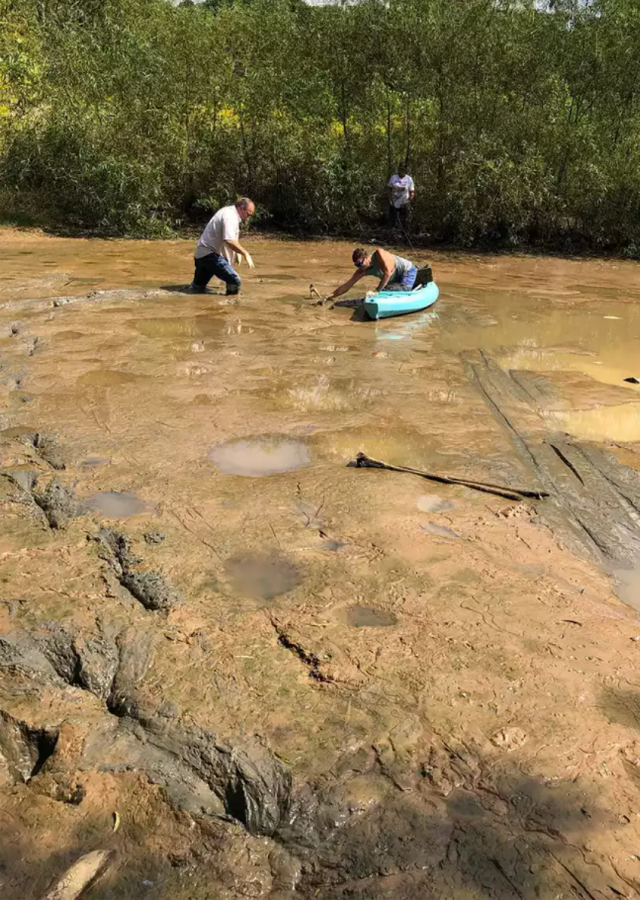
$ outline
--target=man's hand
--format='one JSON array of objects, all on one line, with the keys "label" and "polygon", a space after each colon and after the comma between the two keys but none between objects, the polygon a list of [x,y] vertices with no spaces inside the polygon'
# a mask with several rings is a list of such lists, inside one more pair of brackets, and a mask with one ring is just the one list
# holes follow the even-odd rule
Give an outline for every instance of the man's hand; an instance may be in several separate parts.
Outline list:
[{"label": "man's hand", "polygon": [[256,268],[255,267],[255,266],[251,256],[246,250],[245,253],[245,259],[249,268],[250,269]]}]

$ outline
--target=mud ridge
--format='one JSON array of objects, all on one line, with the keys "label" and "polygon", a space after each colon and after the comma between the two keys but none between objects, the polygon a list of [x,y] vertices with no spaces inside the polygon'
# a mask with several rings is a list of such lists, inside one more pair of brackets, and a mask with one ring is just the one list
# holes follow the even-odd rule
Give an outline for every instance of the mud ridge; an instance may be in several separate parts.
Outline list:
[{"label": "mud ridge", "polygon": [[[462,354],[470,378],[475,382],[497,420],[503,425],[520,457],[549,495],[549,500],[540,505],[540,511],[571,549],[584,551],[601,564],[632,564],[640,554],[640,476],[620,463],[611,455],[591,446],[573,441],[565,435],[546,436],[544,421],[530,403],[530,397],[522,388],[521,379],[516,382],[485,354]],[[572,476],[566,479],[567,470]]]},{"label": "mud ridge", "polygon": [[91,537],[100,545],[102,558],[106,560],[121,585],[149,611],[169,611],[181,602],[182,596],[167,580],[160,572],[149,570],[139,570],[138,566],[144,561],[132,552],[130,539],[124,534],[111,529],[101,528],[97,535]]}]

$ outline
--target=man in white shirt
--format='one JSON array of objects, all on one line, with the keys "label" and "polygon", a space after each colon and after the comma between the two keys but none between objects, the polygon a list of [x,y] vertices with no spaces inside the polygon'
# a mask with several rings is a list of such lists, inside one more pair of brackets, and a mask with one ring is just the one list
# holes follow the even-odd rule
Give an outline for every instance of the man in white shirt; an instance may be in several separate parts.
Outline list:
[{"label": "man in white shirt", "polygon": [[242,280],[233,267],[234,256],[244,257],[249,267],[254,267],[251,256],[239,242],[240,223],[253,215],[255,210],[254,203],[248,198],[242,198],[233,205],[221,208],[210,220],[199,239],[194,255],[195,269],[193,281],[190,287],[194,293],[206,293],[206,286],[214,275],[226,284],[226,295],[235,295],[239,293]]},{"label": "man in white shirt", "polygon": [[398,171],[390,179],[388,183],[389,195],[389,221],[392,228],[400,225],[404,226],[406,222],[409,207],[415,196],[415,187],[413,179],[407,174],[406,165],[402,162],[398,164]]}]

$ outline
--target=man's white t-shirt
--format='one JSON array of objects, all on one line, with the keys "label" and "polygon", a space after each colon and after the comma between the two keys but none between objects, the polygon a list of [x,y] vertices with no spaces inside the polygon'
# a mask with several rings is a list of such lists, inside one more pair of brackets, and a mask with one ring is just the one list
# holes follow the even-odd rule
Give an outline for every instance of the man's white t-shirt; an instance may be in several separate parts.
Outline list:
[{"label": "man's white t-shirt", "polygon": [[400,208],[409,203],[410,197],[410,192],[415,190],[413,179],[408,174],[400,178],[399,174],[394,174],[388,182],[388,186],[391,190],[392,200],[393,204],[396,208]]},{"label": "man's white t-shirt", "polygon": [[222,207],[210,220],[199,239],[194,255],[196,259],[201,258],[211,253],[215,252],[224,257],[233,264],[233,252],[224,242],[228,240],[237,241],[239,237],[240,225],[241,220],[235,205]]}]

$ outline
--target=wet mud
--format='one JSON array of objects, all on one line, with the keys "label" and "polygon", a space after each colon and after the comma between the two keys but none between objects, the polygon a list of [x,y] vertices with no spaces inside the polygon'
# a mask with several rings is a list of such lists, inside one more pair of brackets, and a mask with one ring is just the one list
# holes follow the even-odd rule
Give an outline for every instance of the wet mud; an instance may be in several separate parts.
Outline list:
[{"label": "wet mud", "polygon": [[[635,680],[640,644],[640,393],[636,384],[640,315],[636,264],[514,257],[429,256],[442,296],[429,315],[373,323],[354,317],[353,305],[319,308],[309,296],[310,281],[324,294],[349,272],[350,246],[329,241],[304,244],[249,238],[256,267],[233,305],[218,286],[199,298],[180,292],[191,276],[191,243],[68,240],[5,230],[0,259],[0,894],[8,900],[49,897],[66,878],[93,897],[167,900],[336,898],[432,900],[638,897],[640,694]],[[506,496],[423,479],[403,466],[463,481],[505,486]],[[359,451],[401,469],[348,468]],[[23,272],[26,251],[48,262],[39,273]]]}]

